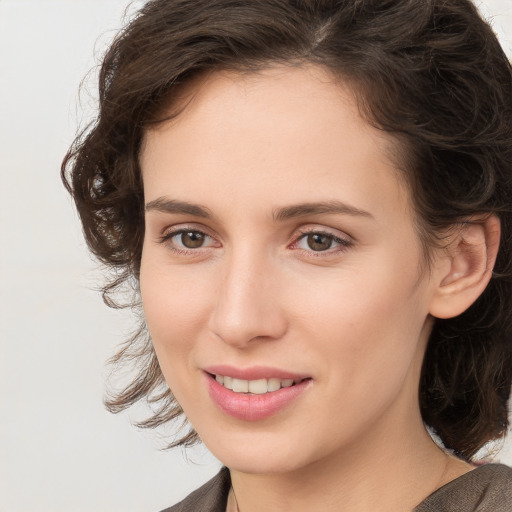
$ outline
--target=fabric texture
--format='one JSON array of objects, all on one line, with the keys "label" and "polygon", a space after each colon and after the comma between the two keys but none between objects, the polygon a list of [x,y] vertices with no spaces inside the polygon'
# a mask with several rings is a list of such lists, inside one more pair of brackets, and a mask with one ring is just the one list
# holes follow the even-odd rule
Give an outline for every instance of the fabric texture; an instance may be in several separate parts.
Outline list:
[{"label": "fabric texture", "polygon": [[229,492],[231,485],[229,470],[224,466],[217,475],[187,496],[184,500],[173,506],[162,511],[163,512],[225,512]]},{"label": "fabric texture", "polygon": [[[479,467],[445,485],[434,492],[415,508],[413,512],[512,512],[512,469],[507,466],[499,464],[488,464]],[[225,512],[227,500],[231,484],[228,468],[223,468],[217,475],[201,487],[193,492],[179,503],[161,512]]]},{"label": "fabric texture", "polygon": [[432,494],[417,507],[413,512],[512,512],[512,469],[507,466],[498,464],[487,464],[465,474],[440,488]]}]

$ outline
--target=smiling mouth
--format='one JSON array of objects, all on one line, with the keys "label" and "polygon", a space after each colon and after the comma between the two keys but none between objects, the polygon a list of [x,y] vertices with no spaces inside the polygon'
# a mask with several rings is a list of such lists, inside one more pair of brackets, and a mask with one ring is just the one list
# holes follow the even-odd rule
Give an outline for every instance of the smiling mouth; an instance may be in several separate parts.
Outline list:
[{"label": "smiling mouth", "polygon": [[283,388],[286,388],[294,386],[310,378],[293,379],[263,378],[264,379],[248,380],[240,379],[222,375],[216,375],[210,374],[220,385],[236,393],[259,395],[265,394],[277,391]]}]

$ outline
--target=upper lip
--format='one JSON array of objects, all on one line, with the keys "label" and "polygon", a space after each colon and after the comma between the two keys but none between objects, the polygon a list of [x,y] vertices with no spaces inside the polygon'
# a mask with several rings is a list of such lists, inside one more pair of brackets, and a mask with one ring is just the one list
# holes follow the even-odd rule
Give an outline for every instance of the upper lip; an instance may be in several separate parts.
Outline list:
[{"label": "upper lip", "polygon": [[287,379],[302,380],[311,377],[307,375],[293,372],[279,368],[262,366],[255,366],[244,368],[240,368],[228,365],[214,365],[203,368],[204,371],[213,375],[221,375],[243,380],[252,380],[276,378],[282,380]]}]

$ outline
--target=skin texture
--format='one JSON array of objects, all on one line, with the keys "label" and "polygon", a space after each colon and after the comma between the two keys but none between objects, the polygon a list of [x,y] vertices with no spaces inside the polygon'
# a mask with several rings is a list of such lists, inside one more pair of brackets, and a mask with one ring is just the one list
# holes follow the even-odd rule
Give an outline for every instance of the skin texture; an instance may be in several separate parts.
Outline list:
[{"label": "skin texture", "polygon": [[[410,195],[389,157],[392,137],[369,126],[360,116],[351,93],[321,69],[276,67],[251,75],[217,73],[190,86],[183,98],[185,109],[174,119],[147,131],[140,157],[147,210],[140,282],[146,319],[163,374],[194,428],[211,451],[229,468],[241,511],[338,510],[341,502],[347,510],[410,510],[435,489],[472,468],[439,451],[425,431],[419,411],[417,391],[422,359],[433,321],[431,314],[448,317],[466,309],[487,284],[494,252],[486,249],[499,239],[499,222],[492,220],[467,228],[468,245],[461,243],[461,233],[453,234],[449,248],[434,254],[432,269],[427,271],[415,227]],[[312,382],[300,396],[278,413],[257,422],[227,416],[209,397],[204,368],[221,364],[243,369],[265,366],[309,376]],[[312,213],[276,220],[275,211],[297,204],[340,201],[359,212]],[[154,205],[170,200],[201,206],[202,211],[170,212]],[[313,232],[331,236],[332,246],[324,251],[312,250],[306,234]],[[205,233],[202,246],[185,248],[180,230]],[[470,243],[480,250],[468,250]]]}]

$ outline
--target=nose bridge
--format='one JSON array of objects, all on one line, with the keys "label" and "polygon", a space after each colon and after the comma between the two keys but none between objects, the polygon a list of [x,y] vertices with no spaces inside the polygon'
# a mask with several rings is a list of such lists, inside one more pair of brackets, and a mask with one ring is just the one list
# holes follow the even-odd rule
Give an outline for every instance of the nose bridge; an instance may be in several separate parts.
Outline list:
[{"label": "nose bridge", "polygon": [[276,339],[286,332],[286,322],[284,314],[279,304],[275,288],[276,270],[270,257],[264,251],[252,250],[249,245],[230,252],[224,263],[223,271],[219,276],[219,294],[212,313],[210,329],[225,342],[229,344],[241,347],[256,338]]}]

